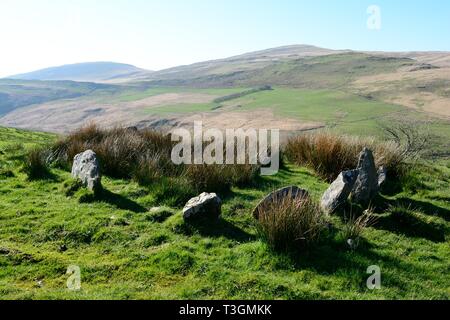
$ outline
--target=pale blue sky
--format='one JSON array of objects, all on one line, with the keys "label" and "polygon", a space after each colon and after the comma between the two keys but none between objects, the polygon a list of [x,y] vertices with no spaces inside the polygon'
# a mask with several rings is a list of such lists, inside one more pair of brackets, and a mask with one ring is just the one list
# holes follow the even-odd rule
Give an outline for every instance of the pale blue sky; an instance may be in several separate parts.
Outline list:
[{"label": "pale blue sky", "polygon": [[[444,0],[343,0],[162,0],[0,0],[0,77],[61,64],[91,61],[111,61],[127,63],[154,70],[211,59],[221,58],[256,50],[291,44],[309,44],[336,49],[399,51],[424,50],[450,50],[450,1]],[[378,5],[381,10],[381,30],[370,30],[367,26],[367,8],[371,5]]]}]

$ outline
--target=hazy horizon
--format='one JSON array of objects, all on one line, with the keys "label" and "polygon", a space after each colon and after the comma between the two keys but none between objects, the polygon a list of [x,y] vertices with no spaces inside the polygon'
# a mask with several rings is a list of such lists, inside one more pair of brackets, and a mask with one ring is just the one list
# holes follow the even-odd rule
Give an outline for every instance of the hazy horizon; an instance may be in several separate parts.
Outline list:
[{"label": "hazy horizon", "polygon": [[[157,70],[204,61],[225,58],[249,52],[282,46],[300,44],[310,45],[330,49],[349,49],[359,51],[450,51],[450,42],[447,33],[450,28],[450,22],[446,16],[450,9],[450,3],[416,1],[414,7],[408,5],[407,1],[380,1],[350,0],[345,3],[323,0],[312,3],[304,1],[269,1],[262,3],[253,0],[244,2],[232,0],[227,3],[197,0],[187,3],[180,0],[173,0],[162,3],[157,1],[129,0],[92,1],[4,0],[0,3],[0,34],[5,49],[0,52],[0,78],[61,65],[89,62],[106,61],[129,64],[148,70]],[[369,29],[367,22],[373,15],[368,8],[374,4],[380,11],[380,28]]]}]

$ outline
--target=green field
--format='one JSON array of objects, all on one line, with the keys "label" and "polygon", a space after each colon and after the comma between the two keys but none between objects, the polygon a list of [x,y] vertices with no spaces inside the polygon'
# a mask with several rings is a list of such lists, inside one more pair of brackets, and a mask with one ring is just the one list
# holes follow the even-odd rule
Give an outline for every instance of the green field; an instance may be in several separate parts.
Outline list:
[{"label": "green field", "polygon": [[[418,122],[426,121],[428,130],[434,135],[433,140],[436,150],[449,150],[448,138],[450,134],[450,126],[447,121],[429,117],[424,113],[417,112],[402,106],[384,103],[379,101],[337,90],[297,89],[281,87],[277,87],[272,90],[259,92],[221,103],[202,103],[194,104],[182,103],[174,105],[168,105],[144,108],[138,112],[140,116],[152,115],[161,117],[172,115],[194,114],[200,112],[221,112],[225,118],[228,111],[254,111],[260,109],[271,109],[276,115],[301,121],[322,123],[328,128],[344,134],[382,137],[380,126],[387,118],[402,119],[406,118]],[[247,90],[242,88],[221,89],[155,88],[147,91],[137,96],[129,96],[129,98],[135,100],[164,93],[190,92],[220,96],[241,92]]]},{"label": "green field", "polygon": [[[353,251],[348,249],[339,233],[332,233],[306,253],[293,256],[274,253],[259,238],[250,212],[262,197],[275,188],[292,184],[308,189],[316,200],[328,186],[309,170],[289,165],[276,176],[262,178],[257,188],[234,188],[230,194],[220,195],[224,198],[223,218],[205,229],[192,229],[184,224],[180,208],[168,208],[157,202],[153,190],[130,182],[105,177],[103,183],[110,196],[100,201],[81,204],[76,197],[65,196],[62,183],[70,177],[69,172],[54,168],[50,179],[41,181],[29,181],[21,171],[21,158],[26,149],[36,144],[42,145],[55,140],[53,135],[0,128],[0,299],[448,299],[450,279],[450,250],[449,237],[450,201],[448,191],[450,179],[450,163],[419,164],[408,179],[402,182],[402,188],[392,188],[383,195],[383,201],[390,205],[384,210],[377,212],[381,222],[365,232],[360,247]],[[372,291],[366,288],[367,267],[378,264],[382,273],[382,289]],[[72,264],[81,268],[81,291],[70,291],[66,288],[67,270]],[[276,92],[259,94],[264,101],[275,102],[282,94]],[[407,224],[395,217],[400,210],[411,217]],[[342,217],[338,215],[331,218],[335,226],[342,226]],[[321,95],[310,94],[309,101],[320,99]],[[355,101],[352,107],[356,108],[359,101]]]}]

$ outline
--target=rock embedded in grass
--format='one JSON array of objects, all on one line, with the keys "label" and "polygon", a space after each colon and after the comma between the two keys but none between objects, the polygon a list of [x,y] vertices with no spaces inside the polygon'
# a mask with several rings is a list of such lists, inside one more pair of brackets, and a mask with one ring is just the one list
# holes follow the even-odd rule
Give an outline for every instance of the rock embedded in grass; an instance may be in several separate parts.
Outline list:
[{"label": "rock embedded in grass", "polygon": [[255,219],[259,219],[259,214],[264,211],[264,209],[268,207],[276,201],[281,203],[286,197],[290,197],[294,201],[298,199],[303,199],[309,197],[309,192],[296,186],[289,186],[275,191],[265,197],[256,207],[253,211],[253,216]]},{"label": "rock embedded in grass", "polygon": [[381,166],[378,170],[378,184],[379,188],[383,187],[387,180],[387,170],[385,166]]},{"label": "rock embedded in grass", "polygon": [[193,221],[203,219],[216,219],[220,217],[221,213],[222,202],[220,198],[214,193],[207,193],[205,192],[198,196],[189,200],[185,206],[183,210],[183,217],[185,221]]},{"label": "rock embedded in grass", "polygon": [[324,194],[321,200],[321,207],[324,212],[331,214],[341,206],[345,203],[353,189],[359,173],[358,170],[349,170],[341,173],[338,177],[330,186]]},{"label": "rock embedded in grass", "polygon": [[358,204],[365,205],[369,204],[372,199],[378,194],[379,190],[378,172],[376,168],[374,159],[373,152],[367,148],[364,148],[360,154],[357,169],[359,174],[354,186],[351,196],[353,201]]},{"label": "rock embedded in grass", "polygon": [[101,179],[100,168],[96,153],[91,150],[88,150],[75,156],[72,168],[72,177],[81,181],[85,187],[92,191],[95,191],[101,189]]}]

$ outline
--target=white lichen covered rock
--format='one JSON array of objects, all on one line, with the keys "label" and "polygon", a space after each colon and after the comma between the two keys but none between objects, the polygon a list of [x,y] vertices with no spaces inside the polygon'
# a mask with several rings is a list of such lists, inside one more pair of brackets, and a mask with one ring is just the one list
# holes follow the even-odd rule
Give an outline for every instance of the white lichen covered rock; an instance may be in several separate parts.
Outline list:
[{"label": "white lichen covered rock", "polygon": [[214,193],[207,193],[205,192],[198,196],[189,200],[185,206],[183,210],[183,218],[187,221],[191,221],[201,219],[215,219],[219,218],[221,214],[221,210],[222,202],[220,198]]},{"label": "white lichen covered rock", "polygon": [[99,163],[96,154],[92,150],[88,150],[75,156],[74,159],[72,169],[72,177],[81,181],[86,188],[93,191],[97,190],[101,188],[101,176]]}]

